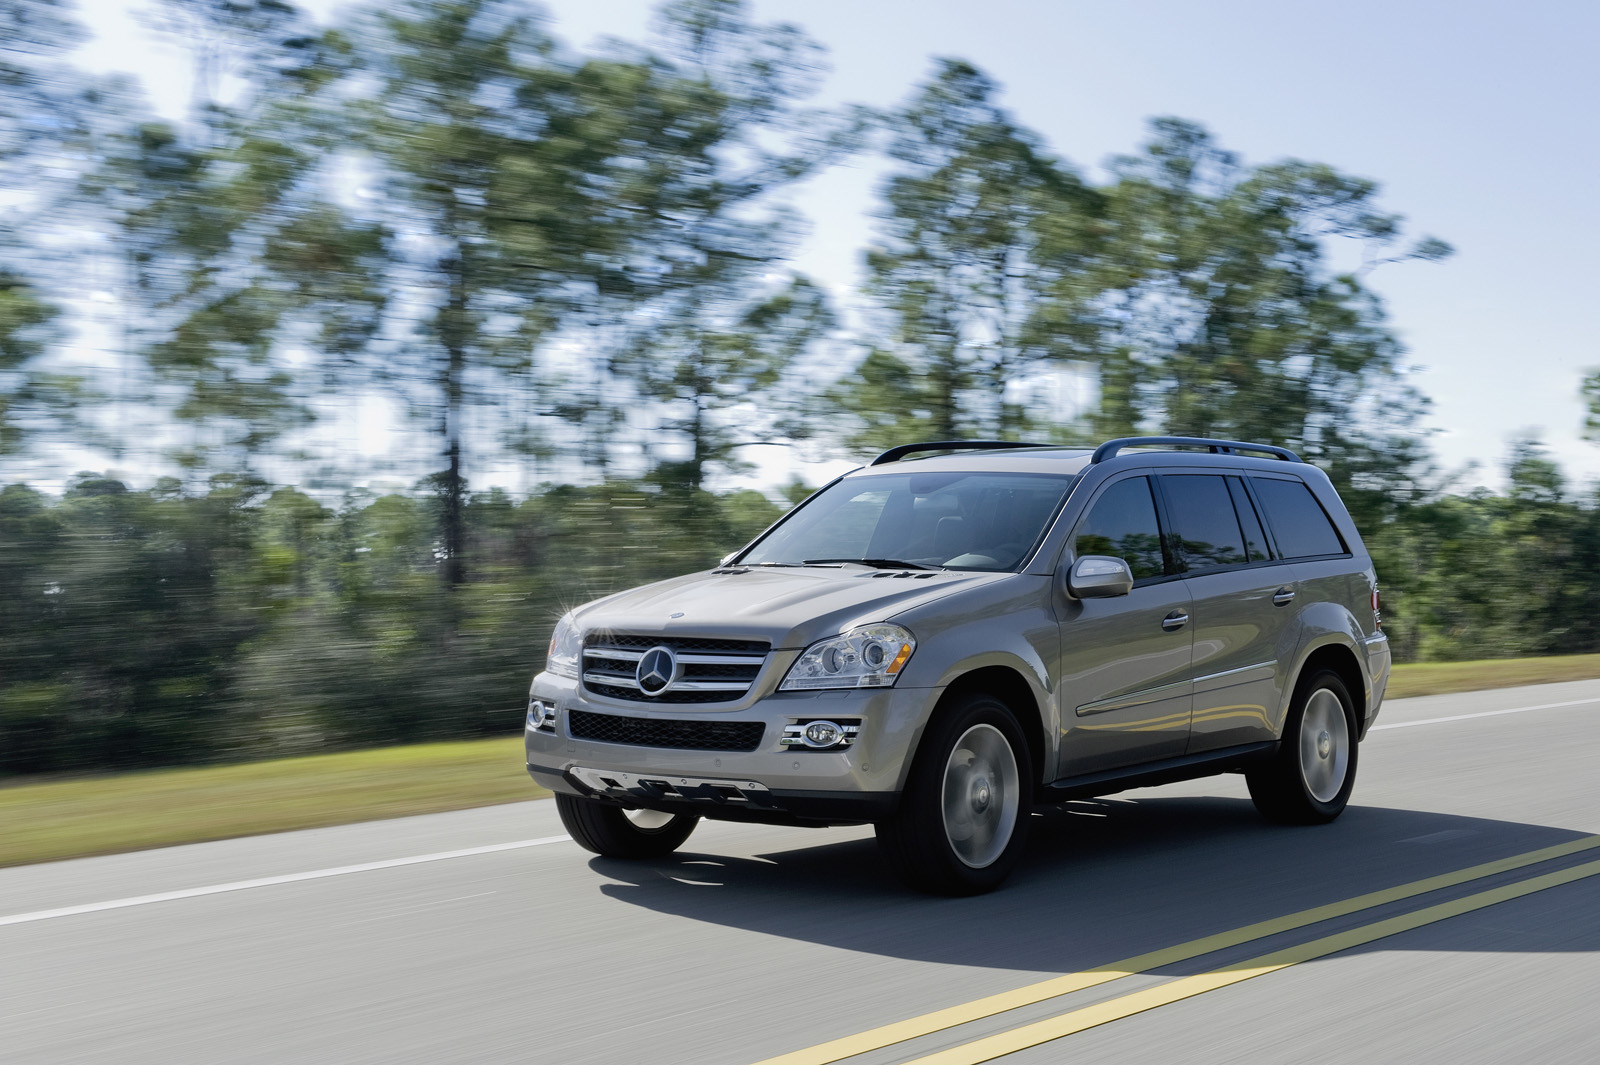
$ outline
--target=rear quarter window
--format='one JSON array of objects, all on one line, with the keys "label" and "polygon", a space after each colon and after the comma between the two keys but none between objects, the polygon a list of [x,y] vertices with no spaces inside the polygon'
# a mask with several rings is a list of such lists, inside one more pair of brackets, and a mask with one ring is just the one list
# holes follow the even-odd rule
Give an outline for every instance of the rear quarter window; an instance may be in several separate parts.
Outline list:
[{"label": "rear quarter window", "polygon": [[1261,503],[1282,557],[1289,559],[1348,553],[1348,549],[1326,513],[1309,488],[1301,481],[1267,477],[1252,477],[1251,481],[1257,498]]}]

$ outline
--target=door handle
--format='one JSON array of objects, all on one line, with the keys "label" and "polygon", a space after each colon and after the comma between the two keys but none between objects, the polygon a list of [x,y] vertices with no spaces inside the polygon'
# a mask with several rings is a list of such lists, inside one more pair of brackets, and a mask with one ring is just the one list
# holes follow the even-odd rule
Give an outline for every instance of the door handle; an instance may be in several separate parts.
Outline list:
[{"label": "door handle", "polygon": [[1189,615],[1179,610],[1174,610],[1162,620],[1161,624],[1164,630],[1169,631],[1175,631],[1183,627],[1189,620]]},{"label": "door handle", "polygon": [[1282,587],[1272,597],[1275,605],[1281,606],[1286,605],[1295,598],[1296,592],[1286,587]]}]

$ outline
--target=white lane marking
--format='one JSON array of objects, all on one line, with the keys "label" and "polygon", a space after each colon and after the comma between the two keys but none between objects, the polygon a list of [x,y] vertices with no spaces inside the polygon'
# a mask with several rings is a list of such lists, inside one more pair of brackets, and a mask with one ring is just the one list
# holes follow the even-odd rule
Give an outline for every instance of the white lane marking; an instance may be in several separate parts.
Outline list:
[{"label": "white lane marking", "polygon": [[[400,867],[437,861],[570,841],[570,835],[555,836],[311,871],[146,895],[0,917],[0,926],[28,923],[55,918],[297,882],[375,870]],[[1600,703],[1600,697],[1467,714],[1376,725],[1370,731],[1429,725],[1471,719]]]},{"label": "white lane marking", "polygon": [[14,925],[83,914],[304,881],[526,848],[571,841],[570,835],[539,838],[309,871],[219,884],[11,915],[0,917],[0,926]]},{"label": "white lane marking", "polygon": [[1495,710],[1475,713],[1376,725],[1368,731],[1374,731],[1427,725],[1503,715],[1600,703],[1600,697]]}]

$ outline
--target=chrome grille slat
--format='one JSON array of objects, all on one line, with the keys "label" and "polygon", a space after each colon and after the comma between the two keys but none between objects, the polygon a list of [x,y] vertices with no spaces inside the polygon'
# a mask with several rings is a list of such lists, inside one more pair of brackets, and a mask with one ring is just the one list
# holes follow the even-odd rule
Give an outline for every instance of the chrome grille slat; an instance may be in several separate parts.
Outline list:
[{"label": "chrome grille slat", "polygon": [[584,649],[584,658],[600,658],[620,661],[637,662],[643,658],[644,651],[633,651],[603,646],[594,646]]},{"label": "chrome grille slat", "polygon": [[594,672],[584,672],[583,679],[586,684],[598,684],[637,689],[638,685],[637,680],[632,676],[627,676]]},{"label": "chrome grille slat", "polygon": [[[582,652],[583,663],[582,684],[592,694],[623,701],[658,704],[733,702],[750,690],[764,666],[771,646],[764,642],[645,634],[622,634],[608,632],[593,634]],[[635,674],[639,663],[657,646],[672,650],[677,672],[670,686],[655,695],[642,688]]]},{"label": "chrome grille slat", "polygon": [[678,661],[687,665],[715,665],[748,666],[758,667],[765,663],[765,656],[713,655],[689,654],[681,654],[676,656]]}]

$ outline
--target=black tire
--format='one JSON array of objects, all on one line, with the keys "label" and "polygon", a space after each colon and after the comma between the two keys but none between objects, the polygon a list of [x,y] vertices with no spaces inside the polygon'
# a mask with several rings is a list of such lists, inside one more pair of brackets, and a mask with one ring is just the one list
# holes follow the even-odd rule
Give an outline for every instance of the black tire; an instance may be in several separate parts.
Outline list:
[{"label": "black tire", "polygon": [[1353,701],[1343,680],[1333,671],[1320,671],[1301,679],[1289,710],[1279,750],[1271,760],[1246,771],[1246,781],[1254,805],[1265,818],[1281,824],[1320,824],[1336,819],[1347,805],[1355,781],[1359,748]]},{"label": "black tire", "polygon": [[1026,740],[1014,714],[1005,703],[987,694],[960,695],[938,709],[922,740],[895,815],[875,826],[880,848],[897,875],[911,888],[935,894],[961,896],[985,893],[998,887],[1013,869],[1025,848],[1032,803],[1032,765]]},{"label": "black tire", "polygon": [[555,798],[561,821],[575,841],[587,850],[606,857],[624,859],[645,859],[662,857],[675,851],[690,835],[700,819],[694,814],[676,814],[659,826],[646,827],[635,823],[623,808],[580,797],[557,793]]}]

